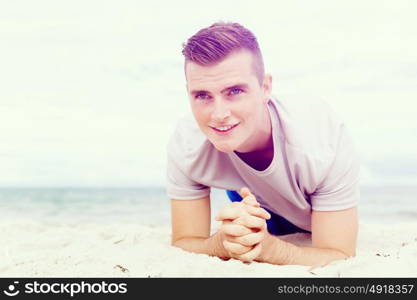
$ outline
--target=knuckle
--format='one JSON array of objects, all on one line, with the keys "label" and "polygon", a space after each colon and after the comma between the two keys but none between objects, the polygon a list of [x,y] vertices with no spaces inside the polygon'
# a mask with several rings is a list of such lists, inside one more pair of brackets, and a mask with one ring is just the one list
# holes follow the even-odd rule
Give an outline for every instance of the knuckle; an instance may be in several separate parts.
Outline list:
[{"label": "knuckle", "polygon": [[256,233],[252,233],[245,236],[245,243],[248,245],[253,246],[256,242]]},{"label": "knuckle", "polygon": [[237,232],[240,236],[244,235],[246,231],[244,226],[240,225],[236,225],[238,226],[236,232],[237,230]]},{"label": "knuckle", "polygon": [[257,200],[256,199],[254,195],[252,194],[247,197],[248,199],[249,200],[253,202]]},{"label": "knuckle", "polygon": [[219,228],[222,232],[228,232],[230,229],[230,225],[228,223],[222,222],[222,223]]},{"label": "knuckle", "polygon": [[250,215],[246,215],[245,217],[245,221],[248,225],[252,225],[255,218],[254,216]]},{"label": "knuckle", "polygon": [[256,227],[257,223],[257,218],[253,216],[248,216],[246,219],[246,221],[248,225],[248,226],[252,227]]},{"label": "knuckle", "polygon": [[239,245],[238,244],[234,244],[234,246],[232,250],[232,252],[233,252],[238,255],[240,255],[244,253],[244,249]]},{"label": "knuckle", "polygon": [[243,238],[243,242],[246,244],[251,245],[253,244],[253,241],[254,233],[250,232],[252,233],[246,235],[241,238]]},{"label": "knuckle", "polygon": [[240,255],[244,255],[247,250],[243,248],[239,248],[241,249],[238,249],[237,254]]},{"label": "knuckle", "polygon": [[236,239],[236,242],[242,245],[246,246],[245,239],[245,237],[243,236],[239,237]]},{"label": "knuckle", "polygon": [[249,263],[253,261],[252,255],[246,254],[247,253],[240,255],[239,256],[239,260],[244,261],[242,262],[247,262]]},{"label": "knuckle", "polygon": [[226,226],[222,228],[222,230],[225,235],[225,236],[227,240],[229,236],[233,234],[232,233],[229,227]]},{"label": "knuckle", "polygon": [[230,235],[226,237],[226,240],[231,243],[236,244],[237,240],[236,242],[236,238],[231,235]]},{"label": "knuckle", "polygon": [[244,236],[241,241],[242,244],[246,246],[251,246],[252,244],[252,243],[249,237],[248,236]]},{"label": "knuckle", "polygon": [[236,225],[236,230],[235,232],[237,236],[242,236],[246,234],[247,232],[245,227],[241,225]]},{"label": "knuckle", "polygon": [[260,208],[255,208],[256,210],[254,214],[254,215],[262,217],[262,218],[266,216],[265,212]]},{"label": "knuckle", "polygon": [[259,228],[260,228],[266,224],[265,220],[260,218],[257,218],[256,221]]},{"label": "knuckle", "polygon": [[227,243],[223,242],[223,248],[226,249],[229,253],[231,249],[230,250],[230,246],[229,243]]},{"label": "knuckle", "polygon": [[241,217],[236,218],[233,222],[238,225],[244,225],[245,223],[245,218],[241,216]]},{"label": "knuckle", "polygon": [[222,221],[221,225],[220,223],[220,228],[222,228],[224,230],[228,230],[230,226],[229,221]]},{"label": "knuckle", "polygon": [[225,248],[230,252],[239,255],[245,253],[245,247],[242,246],[242,245],[234,243],[235,242],[227,241]]}]

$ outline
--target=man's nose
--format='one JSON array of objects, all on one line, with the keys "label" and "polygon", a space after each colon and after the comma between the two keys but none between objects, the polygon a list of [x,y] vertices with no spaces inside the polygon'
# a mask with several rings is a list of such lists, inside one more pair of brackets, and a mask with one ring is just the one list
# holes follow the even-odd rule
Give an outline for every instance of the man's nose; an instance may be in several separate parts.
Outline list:
[{"label": "man's nose", "polygon": [[224,101],[220,99],[216,99],[214,105],[211,118],[215,121],[222,121],[230,116],[230,110],[228,106]]}]

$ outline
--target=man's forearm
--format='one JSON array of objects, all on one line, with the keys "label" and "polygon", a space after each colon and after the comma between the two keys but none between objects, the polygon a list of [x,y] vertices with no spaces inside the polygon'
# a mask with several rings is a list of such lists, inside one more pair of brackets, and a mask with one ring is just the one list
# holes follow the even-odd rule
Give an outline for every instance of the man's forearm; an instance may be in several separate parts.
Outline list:
[{"label": "man's forearm", "polygon": [[272,235],[270,235],[262,246],[262,252],[257,261],[280,265],[302,265],[318,267],[323,266],[335,260],[341,260],[349,257],[341,251],[334,249],[326,249],[310,247],[301,247],[284,241]]},{"label": "man's forearm", "polygon": [[195,237],[189,237],[180,239],[172,243],[173,246],[178,247],[189,252],[205,254],[212,256],[216,256],[224,259],[229,258],[227,252],[223,246],[222,239],[219,232],[217,232],[211,236],[207,238]]}]

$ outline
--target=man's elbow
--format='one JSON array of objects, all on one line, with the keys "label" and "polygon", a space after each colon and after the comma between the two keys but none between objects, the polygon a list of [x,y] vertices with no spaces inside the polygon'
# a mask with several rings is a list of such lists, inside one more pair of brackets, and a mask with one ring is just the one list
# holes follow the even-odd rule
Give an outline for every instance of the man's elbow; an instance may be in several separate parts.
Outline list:
[{"label": "man's elbow", "polygon": [[179,247],[178,244],[181,240],[185,238],[186,237],[180,236],[174,236],[174,234],[171,238],[171,246],[178,247]]},{"label": "man's elbow", "polygon": [[356,250],[357,246],[356,242],[352,241],[353,242],[338,243],[338,245],[334,245],[329,247],[328,248],[338,252],[339,253],[344,256],[344,260],[345,259],[351,258],[356,256]]},{"label": "man's elbow", "polygon": [[196,236],[172,236],[171,239],[171,246],[183,248],[185,244],[193,243],[196,240],[201,240],[205,239],[204,237]]},{"label": "man's elbow", "polygon": [[345,254],[347,257],[348,258],[352,258],[356,256],[356,249],[353,249],[353,250],[345,252]]},{"label": "man's elbow", "polygon": [[348,259],[356,256],[356,246],[355,248],[343,249],[332,249],[338,252],[342,255],[343,255],[343,259]]}]

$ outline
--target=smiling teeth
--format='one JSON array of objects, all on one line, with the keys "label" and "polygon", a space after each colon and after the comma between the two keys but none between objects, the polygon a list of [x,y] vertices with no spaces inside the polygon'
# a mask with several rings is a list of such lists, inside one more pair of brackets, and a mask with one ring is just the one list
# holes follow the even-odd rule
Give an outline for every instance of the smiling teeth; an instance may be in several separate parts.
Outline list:
[{"label": "smiling teeth", "polygon": [[232,128],[233,126],[232,124],[231,126],[217,127],[215,128],[221,131],[226,131]]}]

